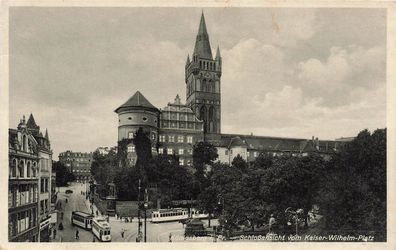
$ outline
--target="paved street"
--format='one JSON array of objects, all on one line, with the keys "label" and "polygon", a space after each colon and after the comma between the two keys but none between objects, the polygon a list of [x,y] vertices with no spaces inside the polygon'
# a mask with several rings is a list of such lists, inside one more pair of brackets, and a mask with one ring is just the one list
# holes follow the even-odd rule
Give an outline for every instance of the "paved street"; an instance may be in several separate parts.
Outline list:
[{"label": "paved street", "polygon": [[[89,213],[91,212],[91,205],[89,202],[81,192],[85,192],[88,184],[74,183],[67,187],[62,187],[59,189],[57,205],[58,211],[59,211],[57,221],[58,221],[56,238],[52,240],[57,242],[61,241],[66,242],[92,242],[94,237],[91,231],[87,231],[79,227],[71,225],[71,215],[72,211],[81,211]],[[148,218],[147,223],[147,242],[168,242],[170,233],[172,237],[172,242],[197,241],[212,242],[213,238],[209,237],[191,238],[184,239],[184,228],[182,224],[178,222],[158,223],[159,224],[151,223]],[[137,218],[135,218],[130,222],[127,223],[123,220],[117,219],[114,217],[110,217],[112,242],[136,242],[138,227]],[[63,223],[64,229],[59,231],[58,227],[58,226],[61,221]],[[75,239],[75,235],[77,228],[79,231],[79,240]],[[98,211],[99,216],[101,212],[93,206],[94,215]],[[68,188],[74,192],[70,194],[64,193]],[[212,219],[212,225],[217,225],[217,220]],[[142,218],[143,225],[141,229],[144,233],[144,218]],[[124,230],[124,237],[120,234]],[[207,225],[207,220],[202,221]],[[63,211],[63,220],[61,214]],[[99,242],[96,238],[95,242]],[[66,204],[66,198],[68,201]]]},{"label": "paved street", "polygon": [[[61,187],[59,190],[57,204],[56,206],[59,210],[57,219],[58,223],[62,222],[64,228],[63,230],[59,230],[57,225],[57,233],[56,238],[51,241],[73,242],[77,241],[84,242],[92,242],[93,238],[91,231],[87,231],[79,227],[71,225],[71,215],[72,211],[77,211],[90,212],[90,210],[87,206],[85,200],[85,196],[80,194],[83,189],[85,193],[85,186],[76,183],[71,185],[70,187]],[[79,232],[79,240],[75,240],[75,235],[77,228]],[[73,190],[73,194],[67,194],[64,192],[68,189]],[[63,211],[63,220],[61,214]],[[69,201],[66,203],[66,199]]]}]

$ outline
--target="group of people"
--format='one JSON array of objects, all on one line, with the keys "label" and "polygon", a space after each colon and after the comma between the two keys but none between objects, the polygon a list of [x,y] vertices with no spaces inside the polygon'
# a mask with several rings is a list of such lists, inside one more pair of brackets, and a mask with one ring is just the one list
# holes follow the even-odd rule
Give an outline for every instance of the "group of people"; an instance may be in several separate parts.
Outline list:
[{"label": "group of people", "polygon": [[115,219],[118,220],[124,221],[125,223],[129,223],[133,222],[133,217],[126,217],[120,216],[116,214],[115,215]]}]

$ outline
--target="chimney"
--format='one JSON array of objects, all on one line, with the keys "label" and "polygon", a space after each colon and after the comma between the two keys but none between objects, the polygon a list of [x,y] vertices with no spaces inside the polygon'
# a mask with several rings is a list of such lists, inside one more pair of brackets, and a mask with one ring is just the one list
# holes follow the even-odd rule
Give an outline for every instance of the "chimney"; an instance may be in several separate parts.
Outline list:
[{"label": "chimney", "polygon": [[319,141],[317,136],[315,139],[315,145],[317,150],[319,150]]}]

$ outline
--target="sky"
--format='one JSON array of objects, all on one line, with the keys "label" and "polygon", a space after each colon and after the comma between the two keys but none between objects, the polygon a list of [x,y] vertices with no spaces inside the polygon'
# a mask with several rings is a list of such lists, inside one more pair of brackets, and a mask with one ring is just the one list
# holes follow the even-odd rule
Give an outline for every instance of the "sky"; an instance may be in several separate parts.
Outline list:
[{"label": "sky", "polygon": [[[386,9],[316,8],[203,8],[213,54],[219,45],[223,62],[221,85],[222,119],[222,133],[233,133],[283,137],[331,139],[354,136],[363,129],[375,130],[386,126]],[[15,128],[24,114],[27,119],[31,112],[43,132],[48,129],[55,160],[59,153],[68,150],[86,152],[93,151],[100,146],[115,146],[117,142],[117,114],[113,112],[138,90],[156,107],[163,108],[179,94],[185,103],[184,68],[187,56],[192,54],[201,14],[202,8],[113,8],[75,7],[52,8],[11,7],[9,15],[9,46],[10,112],[9,127]]]}]

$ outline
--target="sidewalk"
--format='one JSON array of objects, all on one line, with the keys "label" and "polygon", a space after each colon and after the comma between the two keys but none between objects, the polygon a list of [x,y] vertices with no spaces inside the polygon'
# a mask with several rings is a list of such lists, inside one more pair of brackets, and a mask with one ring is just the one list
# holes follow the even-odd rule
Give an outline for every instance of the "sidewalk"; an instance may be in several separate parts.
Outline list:
[{"label": "sidewalk", "polygon": [[89,200],[90,199],[85,199],[85,204],[87,208],[91,213],[92,211],[95,217],[97,213],[98,215],[99,216],[103,216],[103,215],[100,211],[96,206],[95,204],[91,204]]}]

